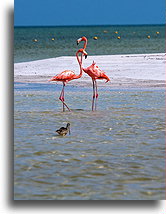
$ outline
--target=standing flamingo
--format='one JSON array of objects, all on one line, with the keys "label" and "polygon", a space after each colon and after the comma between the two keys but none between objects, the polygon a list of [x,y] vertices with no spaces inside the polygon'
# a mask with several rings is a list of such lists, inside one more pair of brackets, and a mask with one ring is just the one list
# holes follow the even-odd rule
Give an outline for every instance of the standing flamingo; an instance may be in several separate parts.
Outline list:
[{"label": "standing flamingo", "polygon": [[110,81],[109,77],[101,70],[99,68],[93,60],[92,66],[91,64],[89,67],[85,68],[83,68],[83,71],[89,75],[92,79],[93,87],[93,94],[92,107],[92,111],[94,111],[94,104],[95,106],[95,111],[97,107],[98,92],[97,89],[97,81],[95,80],[100,79],[106,79],[106,82]]},{"label": "standing flamingo", "polygon": [[[49,81],[59,81],[63,82],[63,87],[59,98],[62,103],[63,103],[63,111],[65,111],[65,107],[64,106],[66,106],[66,108],[70,111],[71,111],[70,109],[65,102],[64,97],[64,88],[67,82],[71,81],[71,80],[80,78],[82,75],[82,55],[84,55],[86,59],[87,57],[87,52],[83,49],[79,49],[76,53],[77,60],[79,64],[80,68],[80,73],[81,74],[77,75],[72,71],[70,70],[66,70],[62,72],[59,74],[58,74],[50,79]],[[81,60],[80,60],[78,55],[80,54],[78,53],[82,53],[81,56]]]},{"label": "standing flamingo", "polygon": [[[86,68],[83,68],[83,71],[89,75],[92,79],[93,87],[93,94],[92,107],[92,111],[94,111],[94,105],[95,107],[95,111],[97,107],[98,92],[97,89],[97,81],[95,80],[100,79],[106,79],[106,82],[110,81],[109,77],[101,70],[99,68],[94,61],[93,61],[92,65]],[[85,51],[87,44],[87,38],[85,37],[83,37],[77,40],[77,44],[78,46],[79,42],[84,41],[84,47],[83,47]]]}]

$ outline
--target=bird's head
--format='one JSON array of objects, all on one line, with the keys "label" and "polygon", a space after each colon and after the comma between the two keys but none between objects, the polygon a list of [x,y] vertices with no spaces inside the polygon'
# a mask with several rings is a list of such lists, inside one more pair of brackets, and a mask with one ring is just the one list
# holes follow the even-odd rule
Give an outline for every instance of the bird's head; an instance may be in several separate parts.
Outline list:
[{"label": "bird's head", "polygon": [[83,53],[83,54],[85,57],[86,60],[88,54],[87,53],[84,49],[79,49],[79,51],[77,52]]},{"label": "bird's head", "polygon": [[67,127],[70,127],[70,123],[67,123]]},{"label": "bird's head", "polygon": [[70,134],[70,123],[67,123],[66,129],[67,127],[69,131],[69,136]]},{"label": "bird's head", "polygon": [[78,39],[77,40],[77,45],[82,41],[83,41],[87,42],[87,38],[84,36]]}]

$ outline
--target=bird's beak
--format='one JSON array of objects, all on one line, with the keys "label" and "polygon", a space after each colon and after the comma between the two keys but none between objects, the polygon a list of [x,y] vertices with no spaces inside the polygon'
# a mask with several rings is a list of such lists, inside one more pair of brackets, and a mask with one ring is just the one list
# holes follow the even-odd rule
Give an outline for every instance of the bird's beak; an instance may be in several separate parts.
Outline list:
[{"label": "bird's beak", "polygon": [[77,46],[82,40],[82,38],[78,38],[80,39],[77,39]]},{"label": "bird's beak", "polygon": [[85,60],[87,57],[87,55],[85,55]]}]

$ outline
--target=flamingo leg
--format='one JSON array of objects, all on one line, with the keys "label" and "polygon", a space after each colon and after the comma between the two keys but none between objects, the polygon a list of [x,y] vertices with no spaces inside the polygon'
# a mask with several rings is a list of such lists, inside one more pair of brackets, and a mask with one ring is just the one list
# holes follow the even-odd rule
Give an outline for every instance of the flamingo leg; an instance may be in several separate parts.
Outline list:
[{"label": "flamingo leg", "polygon": [[65,111],[64,98],[64,84],[63,82],[63,87],[59,98],[63,104],[63,113]]},{"label": "flamingo leg", "polygon": [[98,96],[97,85],[97,81],[95,79],[95,87],[96,91],[95,96],[96,100],[95,101],[95,111],[97,108],[97,102]]},{"label": "flamingo leg", "polygon": [[92,79],[93,85],[93,93],[92,106],[92,111],[94,111],[94,107],[95,95],[95,82],[93,81],[96,81]]},{"label": "flamingo leg", "polygon": [[[65,84],[63,87],[63,96],[62,94],[63,98],[63,101],[65,100],[64,95],[64,88]],[[65,111],[65,107],[64,102],[63,103],[63,113]],[[63,84],[64,84],[64,83],[63,82]]]},{"label": "flamingo leg", "polygon": [[62,103],[63,103],[63,112],[65,111],[65,107],[64,106],[66,106],[66,108],[70,111],[71,111],[67,105],[64,101],[64,91],[65,83],[63,81],[63,87],[59,98]]}]

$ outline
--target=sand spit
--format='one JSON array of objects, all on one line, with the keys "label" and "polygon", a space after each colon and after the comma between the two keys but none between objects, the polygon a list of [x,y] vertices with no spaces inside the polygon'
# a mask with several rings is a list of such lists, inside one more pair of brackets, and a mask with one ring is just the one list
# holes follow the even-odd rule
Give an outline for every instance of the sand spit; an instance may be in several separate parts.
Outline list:
[{"label": "sand spit", "polygon": [[[83,61],[83,67],[86,67],[92,64],[93,60],[96,62],[100,69],[106,72],[106,74],[110,77],[111,81],[105,85],[105,80],[98,80],[98,86],[108,86],[121,88],[132,87],[165,87],[165,67],[166,53],[158,53],[156,54],[140,54],[118,55],[87,56],[89,57]],[[56,84],[54,83],[47,82],[51,77],[65,70],[72,70],[78,74],[79,70],[78,63],[75,56],[65,56],[61,57],[47,59],[28,62],[18,63],[14,64],[14,82],[39,83],[43,83]],[[91,79],[88,75],[84,73],[81,79],[71,81],[67,84],[85,86],[91,85]],[[59,85],[60,83],[55,82]]]}]

